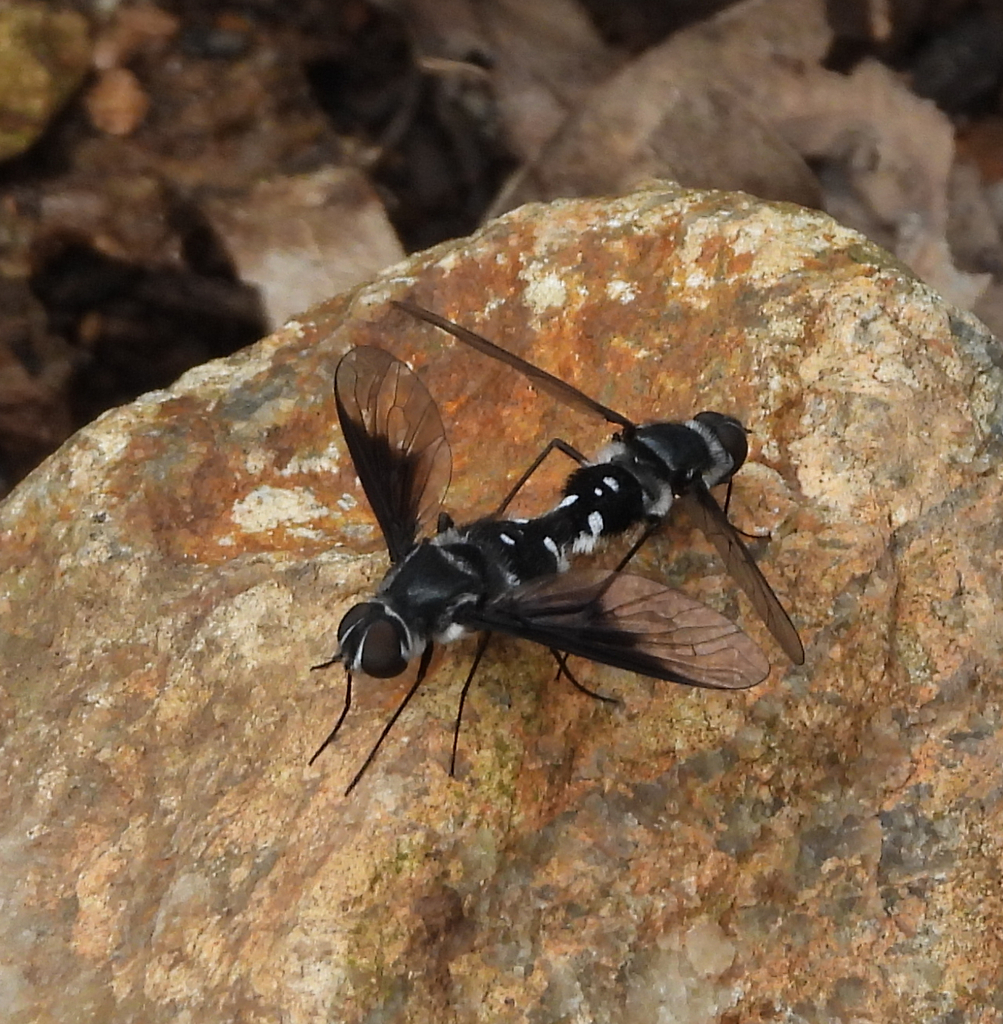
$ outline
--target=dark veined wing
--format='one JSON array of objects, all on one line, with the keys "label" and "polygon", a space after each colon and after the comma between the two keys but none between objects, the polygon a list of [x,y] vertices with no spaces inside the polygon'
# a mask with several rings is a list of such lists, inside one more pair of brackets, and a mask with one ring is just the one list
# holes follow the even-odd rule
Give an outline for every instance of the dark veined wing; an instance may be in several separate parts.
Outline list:
[{"label": "dark veined wing", "polygon": [[560,651],[647,676],[700,687],[719,689],[744,689],[763,681],[771,666],[762,651],[730,620],[685,594],[639,576],[601,570],[573,570],[565,574],[549,576],[518,587],[488,602],[485,607],[459,617],[463,624],[527,639]]},{"label": "dark veined wing", "polygon": [[699,480],[675,501],[685,508],[690,518],[714,546],[724,562],[728,572],[749,597],[756,611],[792,662],[799,665],[805,662],[805,652],[797,631],[773,590],[761,572],[740,536],[706,486]]},{"label": "dark veined wing", "polygon": [[392,561],[397,562],[413,548],[419,530],[433,522],[441,507],[451,476],[451,455],[436,403],[416,375],[402,362],[377,347],[356,347],[341,358],[335,373],[335,400],[341,428],[359,478],[383,534]]},{"label": "dark veined wing", "polygon": [[409,300],[393,300],[392,304],[417,318],[425,321],[447,332],[478,351],[518,370],[538,389],[548,393],[571,406],[600,417],[627,430],[635,425],[623,416],[586,395],[571,385],[481,336],[434,313]]}]

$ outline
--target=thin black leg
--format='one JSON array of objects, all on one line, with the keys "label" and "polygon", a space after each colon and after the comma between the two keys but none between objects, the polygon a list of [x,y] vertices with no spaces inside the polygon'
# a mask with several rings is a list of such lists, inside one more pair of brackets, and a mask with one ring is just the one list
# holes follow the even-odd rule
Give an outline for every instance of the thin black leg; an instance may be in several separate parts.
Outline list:
[{"label": "thin black leg", "polygon": [[567,656],[551,647],[551,652],[559,666],[554,682],[558,681],[562,676],[566,676],[573,685],[583,693],[592,698],[606,703],[615,704],[619,703],[617,698],[607,696],[591,690],[579,682],[567,667]]},{"label": "thin black leg", "polygon": [[345,796],[349,795],[374,759],[383,742],[425,678],[434,648],[433,644],[429,643],[421,657],[416,679],[399,705],[383,729],[378,739],[363,764],[346,789]]},{"label": "thin black leg", "polygon": [[558,449],[582,466],[587,461],[584,456],[568,443],[559,438],[553,438],[545,447],[512,488],[492,515],[493,518],[499,518],[531,476],[539,467],[552,450]]},{"label": "thin black leg", "polygon": [[[750,533],[742,530],[732,523],[732,526],[739,535],[747,539],[756,540],[770,539],[771,535],[768,531],[760,534]],[[733,490],[733,478],[729,478],[727,484],[727,488],[722,510],[727,519],[729,515],[729,511]]]},{"label": "thin black leg", "polygon": [[[309,760],[308,765],[312,765],[328,745],[332,743],[341,727],[348,713],[351,704],[352,684],[352,676],[350,671],[346,673],[346,687],[345,702],[341,713],[334,727]],[[323,668],[333,663],[333,661],[323,665],[313,666],[313,668]]]},{"label": "thin black leg", "polygon": [[455,777],[455,765],[457,756],[458,742],[463,711],[467,695],[478,667],[487,647],[492,635],[489,631],[481,635],[476,652],[467,677],[461,692],[455,724],[449,773],[451,777]]},{"label": "thin black leg", "polygon": [[641,535],[633,544],[617,565],[615,571],[621,572],[637,553],[644,544],[662,524],[663,520],[656,520],[647,523]]}]

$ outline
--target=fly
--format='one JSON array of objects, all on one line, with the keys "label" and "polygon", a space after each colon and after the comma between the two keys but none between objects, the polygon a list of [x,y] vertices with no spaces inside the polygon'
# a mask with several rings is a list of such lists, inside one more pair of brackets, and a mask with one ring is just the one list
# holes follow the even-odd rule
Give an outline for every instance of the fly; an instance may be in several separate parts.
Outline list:
[{"label": "fly", "polygon": [[[556,507],[535,519],[483,518],[459,527],[441,510],[451,474],[451,455],[438,409],[424,385],[405,364],[376,346],[349,350],[337,366],[334,385],[337,415],[356,471],[387,546],[391,567],[372,598],[349,608],[338,628],[339,651],[318,669],[340,662],[346,666],[346,701],[333,729],[312,757],[311,764],[336,737],[351,707],[353,675],[360,672],[378,678],[396,677],[418,658],[416,677],[345,792],[351,792],[425,678],[435,643],[446,643],[472,631],[483,633],[462,691],[454,736],[453,760],[463,703],[492,631],[530,640],[553,650],[568,678],[564,655],[574,655],[655,678],[712,689],[741,689],[755,685],[767,676],[770,665],[761,651],[733,622],[689,596],[642,577],[618,571],[570,569],[571,554],[591,547],[600,533],[617,532],[596,508],[583,520],[568,492]],[[605,486],[606,505],[616,505],[620,474],[610,472]]]},{"label": "fly", "polygon": [[[621,510],[623,515],[633,517],[633,525],[646,523],[645,531],[621,564],[621,568],[660,524],[678,502],[715,547],[732,577],[749,597],[756,611],[792,663],[804,664],[804,648],[795,627],[734,526],[709,489],[729,482],[748,456],[747,431],[736,418],[715,412],[701,412],[685,423],[659,422],[639,425],[588,396],[571,385],[479,335],[448,320],[407,299],[393,303],[402,310],[445,331],[480,352],[515,368],[537,387],[573,407],[602,418],[620,428],[595,462],[576,472],[594,475],[611,466],[624,466],[641,484],[645,495],[642,504]],[[565,443],[551,442],[585,463],[583,458]],[[531,469],[538,465],[551,446],[547,447]]]}]

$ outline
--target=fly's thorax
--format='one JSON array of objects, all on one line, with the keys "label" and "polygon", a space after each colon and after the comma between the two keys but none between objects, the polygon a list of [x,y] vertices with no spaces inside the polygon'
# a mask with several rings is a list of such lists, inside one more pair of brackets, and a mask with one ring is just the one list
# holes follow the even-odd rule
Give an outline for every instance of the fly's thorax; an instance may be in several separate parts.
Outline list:
[{"label": "fly's thorax", "polygon": [[682,494],[698,479],[711,486],[728,480],[744,461],[747,451],[746,433],[741,424],[732,417],[717,413],[703,412],[685,423],[669,422],[653,423],[637,428],[632,437],[632,444],[640,464],[646,457],[659,467],[676,495]]},{"label": "fly's thorax", "polygon": [[438,630],[443,617],[458,599],[472,597],[476,599],[486,591],[485,579],[491,570],[482,552],[466,538],[464,528],[453,528],[421,542],[392,570],[378,590],[378,596],[405,622],[412,633],[426,638]]},{"label": "fly's thorax", "polygon": [[386,575],[373,600],[355,605],[344,616],[338,629],[339,658],[350,671],[359,671],[379,679],[401,675],[409,662],[422,653],[432,638],[446,642],[465,632],[452,621],[458,609],[465,603],[475,603],[483,598],[482,574],[478,569],[479,556],[463,538],[462,531],[448,530],[434,538],[421,542]]},{"label": "fly's thorax", "polygon": [[640,432],[646,429],[642,427],[628,433],[619,434],[601,450],[596,459],[596,464],[607,464],[621,467],[630,473],[641,489],[644,519],[660,519],[668,515],[674,496],[672,467],[665,462],[658,452],[653,450],[642,440]]}]

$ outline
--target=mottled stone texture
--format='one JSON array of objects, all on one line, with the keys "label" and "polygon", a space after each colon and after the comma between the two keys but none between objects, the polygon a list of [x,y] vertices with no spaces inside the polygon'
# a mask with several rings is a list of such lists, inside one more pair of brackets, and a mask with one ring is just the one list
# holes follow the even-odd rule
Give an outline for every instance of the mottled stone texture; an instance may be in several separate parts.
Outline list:
[{"label": "mottled stone texture", "polygon": [[[999,349],[978,322],[950,308],[881,251],[816,212],[664,186],[613,200],[570,201],[518,210],[473,236],[418,256],[235,357],[191,371],[173,388],[106,415],[53,455],[1,508],[0,1018],[16,1022],[653,1022],[992,1022],[1003,1014],[1000,427]],[[737,413],[753,428],[753,459],[738,477],[730,509],[741,529],[772,535],[751,543],[806,639],[807,665],[789,667],[701,539],[682,521],[649,546],[638,570],[667,578],[740,619],[776,663],[766,683],[741,695],[699,692],[581,665],[581,682],[623,697],[612,710],[559,683],[547,652],[511,640],[494,645],[470,697],[457,780],[447,777],[451,722],[473,641],[454,643],[352,797],[341,793],[408,681],[360,681],[358,702],[339,742],[311,768],[306,762],[342,706],[343,673],[308,669],[331,654],[340,615],[381,577],[387,562],[338,433],[331,384],[336,359],[351,345],[377,343],[410,360],[438,400],[455,447],[450,510],[461,517],[487,512],[547,438],[559,435],[592,452],[607,432],[533,391],[519,377],[387,305],[405,294],[530,356],[638,421],[714,408]],[[569,467],[557,456],[526,494],[525,509],[546,508]]]}]

